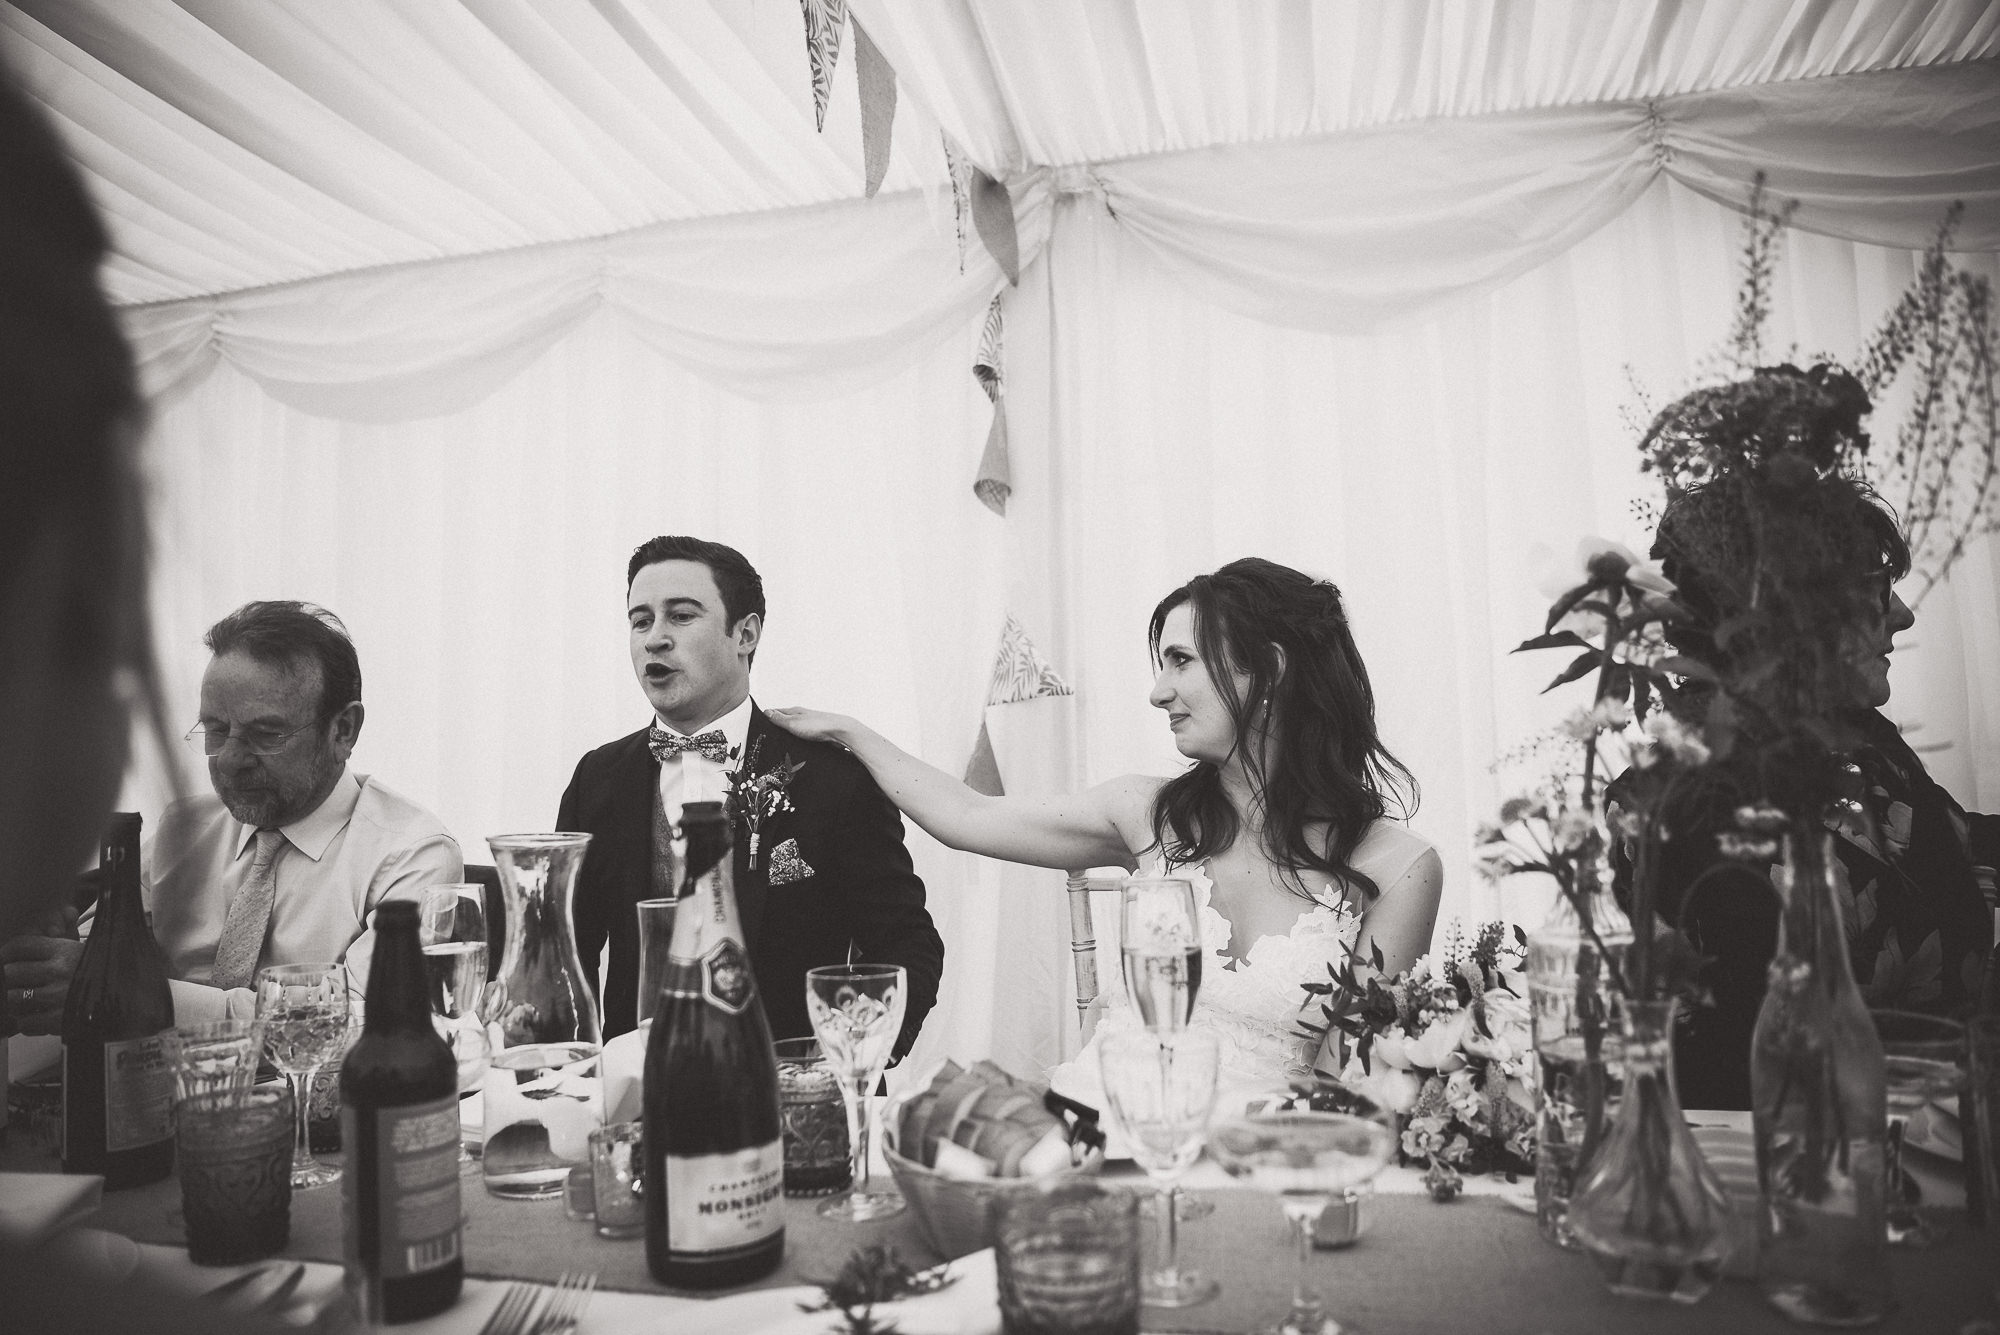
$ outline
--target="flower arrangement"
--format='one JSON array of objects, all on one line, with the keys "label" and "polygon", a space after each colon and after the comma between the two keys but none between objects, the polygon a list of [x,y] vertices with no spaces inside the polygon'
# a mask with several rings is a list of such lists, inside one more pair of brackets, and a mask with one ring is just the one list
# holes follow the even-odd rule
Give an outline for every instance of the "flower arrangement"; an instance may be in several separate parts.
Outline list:
[{"label": "flower arrangement", "polygon": [[1424,957],[1393,979],[1382,977],[1380,950],[1373,954],[1374,971],[1360,976],[1350,959],[1329,966],[1329,981],[1305,985],[1309,998],[1320,998],[1323,1024],[1304,1023],[1303,1033],[1323,1045],[1332,1030],[1347,1037],[1350,1054],[1338,1076],[1339,1084],[1406,1118],[1399,1151],[1402,1163],[1430,1165],[1448,1183],[1459,1173],[1532,1172],[1534,1128],[1529,1017],[1525,986],[1519,973],[1525,939],[1519,930],[1494,921],[1469,929],[1454,920],[1440,955]]}]

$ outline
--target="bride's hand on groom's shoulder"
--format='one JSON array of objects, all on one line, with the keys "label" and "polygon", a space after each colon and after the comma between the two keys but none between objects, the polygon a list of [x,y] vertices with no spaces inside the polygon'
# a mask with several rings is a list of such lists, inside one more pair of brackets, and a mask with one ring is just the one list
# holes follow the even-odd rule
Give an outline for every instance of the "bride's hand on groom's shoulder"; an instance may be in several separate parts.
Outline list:
[{"label": "bride's hand on groom's shoulder", "polygon": [[788,732],[805,740],[825,741],[845,746],[857,725],[854,720],[846,716],[823,711],[793,707],[782,707],[765,710],[770,720]]}]

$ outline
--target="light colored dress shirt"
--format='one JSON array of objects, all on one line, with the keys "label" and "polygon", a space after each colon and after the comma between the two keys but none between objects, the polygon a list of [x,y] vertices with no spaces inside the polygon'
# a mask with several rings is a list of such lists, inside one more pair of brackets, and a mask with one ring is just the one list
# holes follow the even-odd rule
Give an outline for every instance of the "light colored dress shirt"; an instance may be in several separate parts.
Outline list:
[{"label": "light colored dress shirt", "polygon": [[690,737],[711,731],[722,731],[733,758],[723,763],[714,762],[694,751],[684,751],[660,764],[660,790],[663,808],[677,824],[680,820],[681,806],[687,802],[724,800],[725,794],[725,774],[741,765],[753,706],[748,696],[727,714],[689,734],[681,733],[663,720],[656,720],[659,728],[677,736]]},{"label": "light colored dress shirt", "polygon": [[[425,886],[463,881],[461,849],[437,817],[374,779],[348,769],[319,808],[286,827],[275,865],[275,896],[261,965],[341,960],[347,965],[355,998],[364,994],[374,941],[369,915],[386,899],[418,900]],[[167,958],[177,1024],[255,1014],[254,989],[221,989],[208,985],[232,897],[246,888],[253,860],[256,830],[235,820],[213,793],[171,804],[162,815],[142,857],[142,885],[156,938]]]}]

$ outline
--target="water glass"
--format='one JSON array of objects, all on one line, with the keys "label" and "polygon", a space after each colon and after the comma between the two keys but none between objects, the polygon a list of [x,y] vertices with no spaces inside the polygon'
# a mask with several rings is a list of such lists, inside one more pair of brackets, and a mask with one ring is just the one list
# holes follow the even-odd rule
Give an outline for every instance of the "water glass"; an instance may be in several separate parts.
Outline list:
[{"label": "water glass", "polygon": [[280,1252],[289,1239],[294,1123],[293,1093],[285,1085],[271,1084],[239,1091],[193,1094],[181,1101],[176,1113],[176,1150],[190,1260],[205,1265],[240,1264]]},{"label": "water glass", "polygon": [[906,1209],[902,1196],[892,1188],[874,1191],[870,1186],[869,1151],[875,1114],[871,1094],[884,1070],[902,1026],[907,1002],[907,970],[895,965],[857,965],[849,967],[829,966],[808,970],[806,985],[807,1009],[829,1066],[840,1079],[849,1122],[854,1188],[845,1196],[822,1203],[820,1215],[850,1223],[891,1217]]},{"label": "water glass", "polygon": [[638,985],[636,1018],[639,1026],[650,1023],[665,977],[677,901],[669,899],[648,899],[637,902],[639,954]]},{"label": "water glass", "polygon": [[601,1236],[612,1239],[636,1237],[644,1232],[642,1122],[634,1121],[606,1126],[590,1134],[590,1150],[596,1232]]},{"label": "water glass", "polygon": [[1888,1119],[1888,1142],[1884,1177],[1886,1231],[1891,1245],[1927,1247],[1937,1240],[1937,1230],[1918,1213],[1902,1165],[1902,1148],[1911,1117],[1923,1115],[1933,1103],[1950,1102],[1954,1110],[1965,1083],[1966,1027],[1956,1021],[1930,1015],[1884,1009],[1868,1012],[1883,1047]]},{"label": "water glass", "polygon": [[1048,1185],[1008,1194],[997,1208],[996,1259],[1002,1331],[1010,1335],[1138,1335],[1140,1302],[1137,1197],[1132,1193],[1086,1181],[1056,1180]]},{"label": "water glass", "polygon": [[775,1042],[784,1160],[784,1193],[791,1197],[821,1196],[848,1187],[853,1177],[845,1105],[838,1078],[825,1061],[816,1038],[792,1038]]},{"label": "water glass", "polygon": [[247,1091],[254,1083],[264,1043],[264,1022],[254,1019],[228,1019],[177,1026],[162,1035],[162,1047],[173,1080],[176,1103],[200,1094]]},{"label": "water glass", "polygon": [[1966,1023],[1970,1075],[1961,1106],[1961,1123],[1968,1206],[1972,1222],[1987,1229],[2000,1228],[2000,1016],[1975,1016]]}]

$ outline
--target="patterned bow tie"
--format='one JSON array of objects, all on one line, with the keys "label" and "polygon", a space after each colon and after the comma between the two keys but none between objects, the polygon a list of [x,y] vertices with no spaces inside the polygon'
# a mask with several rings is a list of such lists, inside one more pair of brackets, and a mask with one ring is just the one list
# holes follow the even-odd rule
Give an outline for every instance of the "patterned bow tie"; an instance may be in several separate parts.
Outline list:
[{"label": "patterned bow tie", "polygon": [[715,763],[725,763],[728,757],[727,739],[720,730],[711,730],[690,738],[666,730],[656,724],[649,730],[648,745],[656,761],[663,763],[681,753],[692,751]]}]

